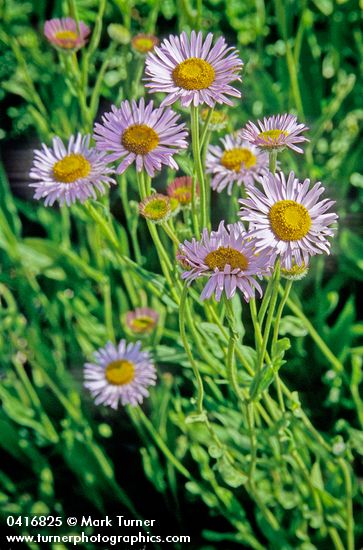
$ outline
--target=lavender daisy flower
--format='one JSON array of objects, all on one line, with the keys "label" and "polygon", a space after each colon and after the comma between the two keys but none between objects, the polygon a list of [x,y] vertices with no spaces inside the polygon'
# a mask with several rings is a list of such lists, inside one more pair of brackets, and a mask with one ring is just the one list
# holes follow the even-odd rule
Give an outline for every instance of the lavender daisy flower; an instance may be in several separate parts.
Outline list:
[{"label": "lavender daisy flower", "polygon": [[110,342],[104,347],[94,353],[94,363],[86,363],[84,373],[85,381],[84,385],[92,393],[96,404],[105,404],[117,410],[119,402],[124,405],[130,404],[134,406],[140,403],[149,395],[148,386],[155,385],[156,381],[156,370],[147,351],[141,351],[141,342],[127,344],[123,338],[116,346]]},{"label": "lavender daisy flower", "polygon": [[299,134],[310,129],[303,124],[297,123],[297,117],[290,114],[283,115],[278,115],[265,118],[261,121],[257,120],[258,127],[252,122],[248,122],[245,128],[241,130],[240,134],[241,138],[255,145],[260,148],[271,150],[282,150],[287,147],[299,153],[303,153],[302,149],[295,144],[310,140]]},{"label": "lavender daisy flower", "polygon": [[246,301],[254,297],[255,288],[262,297],[262,290],[255,277],[261,277],[271,271],[270,250],[265,250],[256,254],[254,241],[241,222],[225,226],[222,220],[217,231],[213,231],[209,234],[207,229],[203,230],[201,240],[185,241],[180,247],[178,258],[181,265],[188,265],[189,269],[183,272],[182,276],[189,284],[200,277],[207,276],[209,279],[201,294],[201,300],[209,299],[214,293],[217,301],[219,301],[223,291],[228,299],[233,297],[237,289],[241,291]]},{"label": "lavender daisy flower", "polygon": [[185,124],[178,124],[180,117],[169,108],[154,108],[151,100],[146,106],[143,97],[138,104],[133,100],[130,104],[127,100],[122,102],[119,109],[113,106],[111,112],[105,114],[102,120],[103,124],[95,124],[94,136],[97,149],[108,152],[107,157],[107,162],[121,161],[116,170],[118,174],[123,173],[134,160],[138,171],[145,169],[152,178],[156,170],[160,170],[163,164],[178,170],[178,166],[173,157],[179,150],[187,148]]},{"label": "lavender daisy flower", "polygon": [[44,29],[44,33],[49,42],[57,48],[61,50],[75,51],[81,48],[86,44],[86,40],[90,32],[89,27],[81,21],[79,23],[79,31],[77,28],[77,24],[75,20],[69,17],[59,19],[52,19],[45,22]]},{"label": "lavender daisy flower", "polygon": [[302,183],[297,180],[293,172],[290,172],[287,182],[284,174],[281,172],[275,175],[270,173],[260,179],[263,191],[258,190],[256,186],[247,190],[248,198],[239,200],[242,206],[240,214],[242,219],[250,222],[250,233],[256,240],[256,249],[261,251],[270,246],[281,258],[283,264],[286,269],[291,269],[295,262],[298,266],[309,264],[309,256],[325,253],[329,254],[330,244],[327,238],[334,235],[334,230],[329,227],[339,217],[334,213],[327,213],[327,211],[335,202],[328,199],[319,201],[320,196],[325,190],[318,181],[311,190],[308,178]]},{"label": "lavender daisy flower", "polygon": [[151,93],[164,92],[168,94],[161,105],[169,105],[180,99],[183,106],[206,104],[212,107],[217,103],[234,104],[227,96],[240,97],[241,93],[230,85],[230,82],[241,79],[238,75],[243,65],[235,48],[227,46],[224,38],[220,37],[212,48],[213,35],[209,33],[204,41],[201,32],[192,31],[190,39],[184,31],[180,36],[170,36],[166,39],[146,57],[146,79]]},{"label": "lavender daisy flower", "polygon": [[269,161],[268,154],[260,151],[253,145],[230,133],[220,140],[224,146],[209,146],[206,159],[206,166],[207,172],[213,175],[211,183],[211,188],[218,192],[222,192],[227,186],[227,194],[231,194],[234,183],[241,187],[242,182],[246,187],[253,185],[254,181],[261,175],[267,173]]},{"label": "lavender daisy flower", "polygon": [[103,155],[94,148],[89,147],[90,136],[78,134],[77,136],[71,136],[66,147],[58,136],[54,138],[52,149],[42,143],[42,150],[35,150],[33,165],[29,176],[38,182],[29,185],[35,188],[34,198],[38,200],[45,197],[45,206],[52,206],[57,199],[61,206],[65,203],[69,206],[77,200],[83,203],[90,197],[97,198],[96,190],[103,194],[106,187],[117,182],[110,176],[114,171],[107,166]]},{"label": "lavender daisy flower", "polygon": [[131,332],[138,334],[149,334],[153,331],[157,324],[159,319],[159,314],[154,310],[150,308],[144,307],[142,308],[137,308],[133,311],[127,312],[125,320],[127,326]]}]

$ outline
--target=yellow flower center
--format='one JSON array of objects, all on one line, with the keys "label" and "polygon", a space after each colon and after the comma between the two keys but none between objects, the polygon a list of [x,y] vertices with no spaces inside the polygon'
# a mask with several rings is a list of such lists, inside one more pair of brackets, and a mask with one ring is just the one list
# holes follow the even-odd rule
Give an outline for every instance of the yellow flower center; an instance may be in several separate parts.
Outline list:
[{"label": "yellow flower center", "polygon": [[134,49],[141,53],[147,53],[152,50],[155,44],[155,40],[150,37],[140,37],[136,38],[132,41],[132,45]]},{"label": "yellow flower center", "polygon": [[139,317],[134,319],[131,324],[132,328],[133,331],[139,333],[151,332],[151,331],[155,325],[156,324],[154,319],[148,316],[141,316]]},{"label": "yellow flower center", "polygon": [[168,199],[160,198],[154,198],[144,205],[143,214],[146,218],[154,221],[158,221],[164,219],[169,214],[170,210],[170,203]]},{"label": "yellow flower center", "polygon": [[180,204],[185,205],[189,204],[191,201],[191,188],[186,186],[181,186],[173,190],[173,196],[177,199]]},{"label": "yellow flower center", "polygon": [[[226,113],[222,111],[218,111],[214,110],[211,115],[209,123],[212,124],[222,124],[227,121],[227,117]],[[206,121],[209,115],[210,109],[206,108],[207,109],[202,109],[201,113],[201,117],[202,121]]]},{"label": "yellow flower center", "polygon": [[292,200],[282,200],[274,204],[271,208],[269,214],[270,223],[273,231],[278,238],[285,241],[294,241],[303,238],[308,232],[311,226],[312,221],[308,211],[304,206]]},{"label": "yellow flower center", "polygon": [[145,155],[156,148],[159,142],[159,138],[157,134],[154,129],[144,124],[134,124],[126,129],[123,134],[121,140],[122,145],[129,151],[133,153],[141,155]]},{"label": "yellow flower center", "polygon": [[226,150],[223,154],[221,160],[221,164],[229,170],[239,172],[243,166],[248,169],[256,165],[256,157],[250,150],[243,148],[235,148],[230,150]]},{"label": "yellow flower center", "polygon": [[115,360],[108,364],[105,370],[105,376],[108,382],[113,385],[125,385],[130,383],[134,379],[135,373],[135,368],[133,363],[129,361],[125,360]]},{"label": "yellow flower center", "polygon": [[267,143],[273,141],[277,141],[281,135],[284,135],[286,138],[289,134],[287,131],[278,129],[272,129],[260,133],[259,132],[258,137],[264,139]]},{"label": "yellow flower center", "polygon": [[192,57],[182,62],[174,68],[172,75],[174,82],[176,85],[187,90],[200,90],[208,88],[215,80],[215,69],[206,61],[199,58]]},{"label": "yellow flower center", "polygon": [[219,271],[223,271],[226,265],[230,265],[233,270],[235,269],[246,270],[248,266],[248,261],[246,257],[240,252],[230,247],[219,247],[218,249],[207,254],[207,255],[204,259],[204,263],[212,270],[218,268]]},{"label": "yellow flower center", "polygon": [[62,47],[66,49],[70,49],[74,47],[77,42],[78,37],[76,32],[68,30],[63,30],[65,31],[59,31],[55,33],[55,38],[61,41],[62,41]]},{"label": "yellow flower center", "polygon": [[308,269],[305,264],[303,261],[301,266],[295,263],[290,269],[285,268],[281,268],[281,271],[282,275],[289,279],[301,279],[307,273]]},{"label": "yellow flower center", "polygon": [[53,175],[56,181],[64,183],[72,183],[78,179],[87,177],[91,170],[91,164],[83,155],[79,154],[75,154],[71,154],[66,156],[61,160],[57,161],[54,165],[53,170]]},{"label": "yellow flower center", "polygon": [[169,197],[169,202],[170,208],[173,213],[177,211],[181,203],[180,202],[177,197]]}]

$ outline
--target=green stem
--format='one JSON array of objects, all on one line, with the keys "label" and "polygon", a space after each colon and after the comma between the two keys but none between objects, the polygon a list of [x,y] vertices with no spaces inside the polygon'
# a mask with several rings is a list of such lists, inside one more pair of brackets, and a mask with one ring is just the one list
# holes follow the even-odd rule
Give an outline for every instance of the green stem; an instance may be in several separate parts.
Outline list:
[{"label": "green stem", "polygon": [[144,68],[144,59],[138,59],[137,64],[135,70],[132,86],[132,95],[133,99],[138,97],[138,92],[137,94],[139,87],[141,78],[143,74]]},{"label": "green stem", "polygon": [[162,224],[161,225],[161,226],[174,244],[177,248],[179,247],[180,243],[179,239],[173,231],[171,227],[168,225],[168,221]]},{"label": "green stem", "polygon": [[70,236],[71,230],[70,215],[69,208],[65,207],[61,207],[63,208],[60,208],[61,219],[62,237],[62,245],[67,248],[71,247]]},{"label": "green stem", "polygon": [[274,279],[272,275],[268,280],[267,286],[265,291],[264,294],[261,305],[259,309],[258,318],[258,323],[262,326],[267,309],[270,302]]},{"label": "green stem", "polygon": [[248,427],[250,440],[251,454],[251,459],[249,473],[249,481],[252,487],[254,484],[254,479],[256,466],[257,456],[257,443],[255,427],[254,416],[254,405],[251,401],[250,403],[246,404],[246,408]]},{"label": "green stem", "polygon": [[[146,220],[149,231],[157,251],[158,256],[160,264],[162,270],[169,287],[173,298],[178,304],[180,299],[177,291],[176,290],[176,285],[173,281],[172,272],[173,274],[173,266],[167,253],[160,239],[158,232],[154,223],[148,220]],[[146,183],[145,178],[145,174],[143,170],[141,173],[137,173],[137,177],[140,196],[143,200],[147,195]]]},{"label": "green stem", "polygon": [[336,550],[347,550],[344,546],[343,544],[336,528],[331,527],[328,530],[330,537],[334,545],[335,549]]},{"label": "green stem", "polygon": [[[278,340],[279,328],[282,313],[289,295],[292,286],[293,280],[288,280],[285,287],[285,290],[278,307],[276,317],[275,317],[273,334],[271,348],[273,350]],[[284,412],[285,408],[279,373],[275,372],[274,378],[277,390],[278,398],[281,410]]]},{"label": "green stem", "polygon": [[[207,200],[206,187],[203,168],[202,164],[199,129],[199,117],[198,108],[192,105],[191,108],[191,131],[193,155],[197,180],[199,184],[200,194],[200,219],[201,229],[209,227],[207,208]],[[196,207],[196,189],[193,189],[196,185],[196,180],[192,189],[192,214],[195,213]],[[198,230],[198,234],[196,237],[200,236]],[[193,199],[193,194],[194,196],[194,202]]]},{"label": "green stem", "polygon": [[125,173],[124,173],[118,177],[120,194],[121,200],[125,215],[126,221],[129,231],[131,239],[136,261],[138,265],[142,265],[143,261],[137,233],[137,220],[134,219],[132,215],[129,203],[127,188],[127,181]]},{"label": "green stem", "polygon": [[275,319],[274,326],[272,342],[273,347],[276,343],[278,339],[279,327],[283,310],[285,306],[291,290],[293,282],[292,280],[288,280],[285,287],[284,293],[282,297],[279,305],[277,311]]},{"label": "green stem", "polygon": [[209,108],[208,114],[204,123],[204,125],[201,134],[200,141],[200,145],[201,149],[202,149],[205,143],[209,129],[209,124],[214,111],[214,108]]},{"label": "green stem", "polygon": [[[305,327],[308,331],[311,337],[325,357],[328,359],[329,363],[334,367],[335,371],[341,374],[344,372],[344,367],[340,360],[335,356],[327,345],[309,320],[302,311],[298,305],[293,302],[291,298],[287,298],[286,302],[291,311],[302,321]],[[280,289],[280,293],[282,293],[282,289]]]},{"label": "green stem", "polygon": [[93,206],[89,200],[84,203],[84,208],[90,216],[99,226],[102,232],[112,245],[117,253],[118,260],[122,268],[120,271],[131,301],[135,307],[138,303],[138,297],[134,288],[133,282],[126,267],[132,268],[135,264],[131,259],[124,255],[124,251],[116,235],[113,227],[110,221],[102,216],[100,214]]},{"label": "green stem", "polygon": [[39,418],[43,425],[48,435],[50,441],[56,444],[59,440],[58,435],[52,423],[47,415],[44,411],[40,400],[32,384],[27,375],[22,362],[15,357],[13,360],[13,364],[16,370],[18,375],[22,382],[25,389],[26,390],[35,410],[38,412]]},{"label": "green stem", "polygon": [[354,519],[353,514],[352,491],[352,482],[350,473],[347,464],[345,460],[340,457],[338,461],[343,473],[346,492],[346,497],[345,501],[346,507],[347,536],[347,550],[354,550],[355,546],[354,537]]},{"label": "green stem", "polygon": [[[135,411],[138,417],[156,444],[165,456],[176,469],[182,475],[188,479],[193,479],[189,472],[172,453],[159,434],[156,430],[151,422],[140,407],[136,407]],[[130,416],[134,416],[133,412],[130,407],[128,408]]]},{"label": "green stem", "polygon": [[118,45],[112,42],[105,54],[105,57],[99,70],[97,76],[93,89],[90,102],[90,119],[93,121],[96,116],[99,104],[100,95],[101,89],[107,69],[111,59],[115,52]]},{"label": "green stem", "polygon": [[304,113],[301,95],[299,85],[297,67],[287,33],[286,14],[286,10],[282,0],[275,0],[275,5],[276,17],[279,25],[282,38],[285,44],[286,58],[287,65],[290,79],[291,87],[295,105],[300,117],[304,120]]},{"label": "green stem", "polygon": [[272,294],[267,315],[267,318],[264,331],[263,340],[261,346],[259,350],[259,358],[257,366],[257,372],[261,371],[266,351],[274,312],[278,294],[279,287],[280,273],[280,260],[277,260],[275,268],[275,272],[273,278],[273,285]]},{"label": "green stem", "polygon": [[[219,328],[223,336],[227,339],[228,335],[226,329],[222,324],[218,316],[212,307],[208,304],[205,304],[209,312],[215,323]],[[246,371],[250,376],[254,376],[254,372],[248,363],[245,358],[243,352],[240,348],[239,342],[237,343],[236,350],[236,354],[244,367]],[[257,410],[268,426],[272,426],[273,422],[265,410],[259,402],[256,405]],[[247,403],[249,396],[246,390],[240,389],[244,400]],[[262,334],[260,340],[262,343]]]},{"label": "green stem", "polygon": [[257,313],[256,303],[255,298],[252,298],[249,302],[251,317],[254,328],[254,332],[256,349],[261,345],[262,341],[260,328]]},{"label": "green stem", "polygon": [[276,170],[277,158],[277,151],[273,149],[272,149],[269,154],[269,171],[273,174],[275,174]]},{"label": "green stem", "polygon": [[102,287],[104,300],[104,310],[105,324],[107,333],[107,337],[111,342],[115,343],[116,339],[115,338],[115,334],[113,325],[112,310],[112,304],[111,289],[110,284],[108,280],[103,283]]},{"label": "green stem", "polygon": [[198,414],[203,415],[204,408],[203,410],[204,391],[203,382],[197,366],[194,360],[193,354],[190,347],[186,334],[185,327],[185,313],[187,301],[188,289],[187,284],[185,283],[182,294],[180,303],[179,312],[179,325],[181,338],[190,362],[191,366],[192,367],[197,385],[197,408]]},{"label": "green stem", "polygon": [[71,17],[75,19],[76,22],[77,32],[80,37],[80,21],[77,6],[75,0],[68,0],[69,12]]},{"label": "green stem", "polygon": [[231,301],[224,295],[224,299],[226,311],[226,316],[230,330],[228,347],[227,356],[227,372],[228,378],[233,389],[238,399],[244,407],[246,403],[241,393],[241,390],[239,386],[235,359],[234,355],[235,355],[236,342],[240,341],[238,333],[236,329],[234,313]]}]

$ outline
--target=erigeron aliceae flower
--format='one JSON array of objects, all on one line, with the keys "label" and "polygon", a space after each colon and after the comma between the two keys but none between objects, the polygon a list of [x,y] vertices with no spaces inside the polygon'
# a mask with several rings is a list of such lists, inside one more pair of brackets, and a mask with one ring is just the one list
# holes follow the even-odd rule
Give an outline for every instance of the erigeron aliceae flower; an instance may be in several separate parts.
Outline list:
[{"label": "erigeron aliceae flower", "polygon": [[[167,187],[167,193],[169,197],[177,200],[181,207],[190,207],[192,200],[192,186],[193,182],[192,177],[188,176],[183,176],[174,179]],[[198,183],[196,183],[196,196],[199,197],[199,192],[200,192]]]},{"label": "erigeron aliceae flower", "polygon": [[234,134],[230,134],[221,139],[222,147],[213,145],[209,146],[206,159],[206,169],[207,173],[212,174],[211,186],[215,191],[220,192],[227,188],[227,193],[231,195],[233,186],[236,183],[239,187],[243,184],[247,187],[253,185],[254,181],[260,176],[267,173],[269,161],[268,154],[261,151],[254,146]]},{"label": "erigeron aliceae flower", "polygon": [[44,33],[49,42],[57,48],[63,51],[75,51],[81,48],[86,44],[86,40],[90,33],[89,27],[81,21],[79,23],[79,28],[77,28],[77,24],[75,20],[69,17],[59,19],[57,18],[46,21],[44,27]]},{"label": "erigeron aliceae flower", "polygon": [[270,273],[271,263],[269,248],[256,254],[254,241],[241,222],[225,226],[223,220],[219,225],[218,230],[210,233],[204,229],[200,240],[185,241],[179,248],[178,260],[182,266],[188,265],[189,269],[182,273],[182,278],[190,283],[201,277],[207,277],[208,281],[201,294],[201,300],[209,299],[214,293],[217,302],[221,298],[223,291],[228,299],[233,297],[237,289],[241,291],[246,301],[254,297],[256,289],[262,296],[262,290],[256,278]]},{"label": "erigeron aliceae flower", "polygon": [[123,338],[117,346],[109,342],[105,347],[98,350],[94,355],[94,362],[86,363],[84,369],[85,387],[89,390],[95,399],[95,404],[102,404],[117,409],[119,404],[125,405],[130,404],[134,406],[142,403],[143,399],[149,395],[148,387],[156,384],[156,370],[148,352],[141,350],[141,342],[133,343],[127,343]]},{"label": "erigeron aliceae flower", "polygon": [[56,200],[61,206],[65,203],[69,206],[77,200],[83,203],[90,197],[97,199],[97,191],[102,195],[111,184],[117,183],[112,177],[113,171],[105,162],[104,155],[89,146],[90,136],[78,134],[77,136],[71,136],[66,146],[59,137],[54,137],[51,148],[42,143],[42,149],[34,152],[33,166],[30,172],[30,177],[37,181],[29,186],[35,188],[34,198],[38,200],[45,198],[45,206],[52,206]]},{"label": "erigeron aliceae flower", "polygon": [[204,125],[207,121],[209,116],[208,126],[209,130],[214,131],[220,131],[224,129],[227,125],[228,121],[228,117],[227,113],[221,110],[213,110],[210,117],[210,108],[206,107],[200,111],[200,120]]},{"label": "erigeron aliceae flower", "polygon": [[309,266],[302,262],[302,265],[299,265],[294,262],[290,268],[286,268],[286,261],[281,262],[281,277],[288,280],[294,281],[298,281],[304,278],[308,274],[309,270]]},{"label": "erigeron aliceae flower", "polygon": [[159,318],[159,314],[154,310],[150,308],[146,307],[136,308],[135,310],[127,312],[125,319],[126,325],[130,331],[136,334],[150,334],[155,328],[158,322]]},{"label": "erigeron aliceae flower", "polygon": [[249,231],[256,241],[256,249],[263,251],[266,247],[270,247],[279,255],[286,269],[291,269],[295,263],[299,266],[308,265],[310,256],[325,253],[329,254],[330,244],[328,237],[334,236],[334,230],[330,226],[339,218],[336,214],[326,212],[335,202],[328,199],[318,200],[324,190],[319,181],[310,190],[310,180],[306,179],[302,184],[291,171],[286,182],[285,175],[281,172],[274,175],[270,173],[260,179],[262,190],[258,190],[257,186],[247,189],[247,198],[238,200],[242,206],[240,213],[241,219],[249,222]]},{"label": "erigeron aliceae flower", "polygon": [[283,115],[278,115],[265,118],[261,121],[257,121],[258,126],[252,122],[248,122],[245,128],[240,131],[241,138],[262,149],[271,150],[276,150],[280,151],[287,147],[299,153],[303,153],[303,149],[295,144],[308,141],[310,140],[300,134],[310,129],[303,124],[297,122],[297,117],[290,114]]},{"label": "erigeron aliceae flower", "polygon": [[232,105],[232,101],[226,96],[240,97],[241,93],[229,84],[233,81],[240,81],[239,73],[243,65],[235,48],[228,47],[223,37],[218,38],[214,46],[212,46],[213,36],[210,32],[204,40],[201,32],[192,31],[190,37],[184,32],[179,36],[170,36],[166,39],[146,57],[146,67],[145,71],[147,84],[150,92],[163,92],[167,94],[161,105],[169,105],[180,99],[182,106],[206,104],[212,107],[217,103]]},{"label": "erigeron aliceae flower", "polygon": [[154,193],[146,197],[139,203],[139,212],[141,216],[150,221],[154,223],[163,223],[167,221],[172,214],[173,210],[168,196],[158,193]]},{"label": "erigeron aliceae flower", "polygon": [[154,108],[152,100],[147,105],[142,97],[138,103],[126,101],[122,102],[119,109],[112,105],[112,111],[105,114],[102,119],[102,124],[95,124],[94,134],[97,150],[107,152],[107,162],[119,162],[115,172],[121,175],[134,161],[138,172],[145,169],[150,176],[154,176],[156,170],[160,171],[163,164],[175,169],[179,168],[173,157],[180,149],[187,148],[185,124],[179,124],[180,117],[169,108]]},{"label": "erigeron aliceae flower", "polygon": [[140,33],[132,38],[131,43],[132,48],[137,52],[144,55],[148,53],[153,50],[155,46],[159,43],[159,39],[156,36],[149,34]]}]

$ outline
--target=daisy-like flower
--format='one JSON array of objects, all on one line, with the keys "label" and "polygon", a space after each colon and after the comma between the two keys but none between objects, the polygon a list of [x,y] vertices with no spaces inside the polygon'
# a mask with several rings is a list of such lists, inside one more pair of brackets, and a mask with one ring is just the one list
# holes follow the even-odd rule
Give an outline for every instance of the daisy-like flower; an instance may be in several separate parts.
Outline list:
[{"label": "daisy-like flower", "polygon": [[301,266],[300,266],[294,262],[290,268],[285,267],[286,262],[282,262],[281,269],[281,277],[288,280],[297,281],[303,279],[308,273],[309,269],[309,265],[306,265],[303,261]]},{"label": "daisy-like flower", "polygon": [[179,168],[173,157],[179,150],[187,148],[185,124],[179,124],[180,117],[169,108],[154,108],[151,100],[146,106],[143,97],[138,104],[134,100],[130,103],[126,100],[122,102],[119,109],[113,106],[111,112],[105,114],[102,119],[103,124],[95,124],[94,135],[97,149],[108,152],[107,157],[108,162],[121,161],[116,170],[118,174],[123,173],[135,160],[137,172],[145,169],[152,178],[156,170],[160,170],[163,164],[175,169]]},{"label": "daisy-like flower", "polygon": [[140,33],[132,38],[131,43],[132,48],[137,52],[144,55],[148,53],[153,50],[155,46],[159,44],[159,40],[156,36],[149,34]]},{"label": "daisy-like flower", "polygon": [[303,150],[295,144],[310,140],[300,134],[310,129],[303,124],[297,122],[297,117],[290,114],[283,114],[269,117],[257,122],[258,126],[252,122],[248,122],[245,128],[240,131],[241,138],[255,145],[260,148],[270,150],[274,149],[280,151],[287,147],[299,153],[303,153]]},{"label": "daisy-like flower", "polygon": [[189,284],[200,277],[208,277],[208,281],[201,294],[201,300],[208,299],[214,294],[217,301],[219,301],[223,291],[228,299],[233,297],[237,289],[241,291],[246,301],[254,297],[256,288],[262,297],[262,290],[256,279],[270,272],[271,266],[270,251],[267,249],[256,254],[254,241],[241,222],[225,226],[223,220],[216,231],[209,233],[207,229],[203,230],[201,240],[185,241],[180,247],[178,258],[181,265],[189,264],[189,269],[183,272],[182,276]]},{"label": "daisy-like flower", "polygon": [[94,148],[89,147],[90,137],[80,135],[71,136],[66,146],[59,137],[54,137],[52,149],[42,143],[42,150],[35,150],[33,166],[30,172],[30,177],[37,181],[29,186],[35,188],[34,198],[38,200],[45,197],[45,206],[52,206],[57,199],[61,206],[65,203],[69,206],[77,200],[83,203],[90,197],[97,198],[96,190],[102,195],[107,187],[117,182],[110,176],[114,171],[105,164],[104,154],[100,153]]},{"label": "daisy-like flower", "polygon": [[141,350],[141,342],[133,343],[128,343],[123,339],[116,346],[110,342],[105,347],[98,350],[94,355],[94,362],[85,364],[84,372],[85,386],[91,393],[95,399],[96,404],[102,404],[117,409],[119,404],[124,405],[130,404],[134,406],[142,403],[143,399],[149,395],[148,387],[156,384],[156,370],[148,352]]},{"label": "daisy-like flower", "polygon": [[48,41],[57,48],[63,51],[76,51],[84,46],[90,33],[90,29],[84,22],[80,21],[78,31],[76,22],[72,17],[60,18],[62,19],[57,18],[46,21],[44,27],[44,34]]},{"label": "daisy-like flower", "polygon": [[[181,207],[186,207],[190,206],[192,199],[192,177],[188,176],[183,176],[174,179],[167,187],[167,192],[168,196],[177,200]],[[199,196],[199,191],[200,193],[198,182],[196,188],[196,196]]]},{"label": "daisy-like flower", "polygon": [[[213,110],[213,111],[208,123],[208,128],[212,131],[220,131],[227,126],[228,118],[227,113],[223,111],[219,110]],[[210,109],[206,108],[201,110],[200,115],[201,122],[204,123],[207,121],[209,115]]]},{"label": "daisy-like flower", "polygon": [[139,204],[139,212],[141,216],[154,223],[163,223],[168,220],[172,213],[172,208],[170,202],[170,198],[164,194],[155,193],[142,200]]},{"label": "daisy-like flower", "polygon": [[310,180],[306,179],[302,184],[291,171],[287,180],[282,172],[275,174],[270,173],[259,180],[264,190],[260,191],[257,187],[247,189],[248,198],[239,200],[242,206],[240,214],[242,219],[250,222],[250,234],[256,238],[256,249],[261,251],[270,246],[280,257],[284,267],[289,270],[296,264],[300,266],[309,264],[309,257],[318,254],[329,253],[330,245],[328,238],[334,235],[334,230],[330,227],[339,217],[334,213],[326,213],[335,202],[328,199],[318,201],[324,189],[319,181],[310,190]]},{"label": "daisy-like flower", "polygon": [[209,146],[206,159],[206,165],[207,173],[212,174],[211,186],[215,191],[220,192],[227,188],[227,194],[231,194],[234,183],[240,186],[243,184],[247,187],[253,185],[254,181],[267,172],[269,161],[268,154],[261,151],[246,141],[244,141],[238,136],[230,134],[220,140],[223,146]]},{"label": "daisy-like flower", "polygon": [[182,106],[206,104],[212,107],[217,103],[234,104],[227,96],[240,97],[241,93],[229,84],[233,81],[240,80],[239,73],[243,65],[235,48],[227,46],[224,38],[220,37],[212,47],[213,36],[210,32],[204,41],[201,32],[192,31],[190,38],[184,31],[180,36],[172,36],[166,39],[147,56],[145,73],[148,87],[152,93],[157,92],[164,92],[168,96],[163,100],[162,105],[169,105],[180,99]]},{"label": "daisy-like flower", "polygon": [[127,312],[125,319],[126,324],[130,331],[136,334],[149,334],[153,331],[157,324],[159,319],[159,314],[154,310],[150,308],[144,307],[142,308],[137,308],[133,311]]}]

